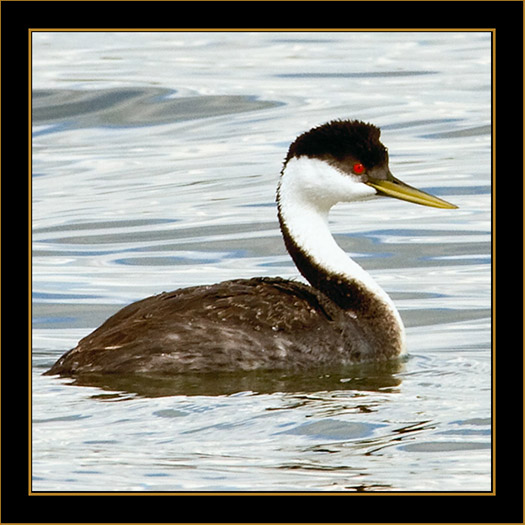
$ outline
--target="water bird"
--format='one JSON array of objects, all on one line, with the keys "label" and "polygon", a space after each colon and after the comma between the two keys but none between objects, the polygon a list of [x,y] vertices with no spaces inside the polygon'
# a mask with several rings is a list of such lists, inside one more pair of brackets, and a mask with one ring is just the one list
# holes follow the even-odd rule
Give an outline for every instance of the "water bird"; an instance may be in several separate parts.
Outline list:
[{"label": "water bird", "polygon": [[174,374],[204,372],[288,369],[301,370],[399,358],[405,351],[405,330],[400,316],[391,299],[369,274],[339,247],[330,232],[328,222],[329,211],[337,203],[363,200],[378,196],[387,196],[426,206],[449,209],[457,206],[406,184],[391,175],[387,148],[380,142],[380,128],[358,120],[335,120],[314,128],[298,136],[290,146],[281,171],[276,197],[279,223],[286,247],[301,274],[310,284],[274,277],[229,280],[216,284],[185,288],[152,296],[124,307],[62,356],[45,374],[74,377],[105,374]]}]

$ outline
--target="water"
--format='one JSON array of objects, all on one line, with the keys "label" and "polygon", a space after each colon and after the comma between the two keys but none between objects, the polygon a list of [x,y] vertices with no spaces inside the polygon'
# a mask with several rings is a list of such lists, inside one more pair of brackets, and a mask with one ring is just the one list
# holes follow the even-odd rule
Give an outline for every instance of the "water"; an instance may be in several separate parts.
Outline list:
[{"label": "water", "polygon": [[[32,491],[491,491],[491,47],[489,32],[428,33],[33,33],[33,244]],[[409,357],[401,363],[361,367],[329,374],[257,374],[183,378],[156,385],[122,382],[73,387],[68,380],[40,375],[63,353],[123,305],[161,291],[241,277],[272,275],[298,277],[280,237],[274,204],[275,187],[288,144],[303,131],[334,118],[351,117],[379,124],[383,141],[389,148],[392,172],[402,180],[458,204],[459,210],[437,210],[386,199],[337,207],[331,214],[332,229],[340,245],[361,263],[393,297],[407,326]]]}]

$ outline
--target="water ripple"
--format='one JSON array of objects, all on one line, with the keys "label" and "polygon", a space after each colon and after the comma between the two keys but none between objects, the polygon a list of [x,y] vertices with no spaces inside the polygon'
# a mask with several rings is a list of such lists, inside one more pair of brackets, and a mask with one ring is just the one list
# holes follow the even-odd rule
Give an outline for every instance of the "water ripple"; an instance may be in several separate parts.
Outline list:
[{"label": "water ripple", "polygon": [[33,103],[32,116],[34,125],[54,125],[35,131],[35,135],[68,129],[105,126],[119,127],[156,125],[259,110],[280,106],[281,102],[262,100],[255,96],[243,95],[224,95],[177,97],[174,90],[158,88],[117,88],[119,89],[81,90],[34,90],[33,95]]}]

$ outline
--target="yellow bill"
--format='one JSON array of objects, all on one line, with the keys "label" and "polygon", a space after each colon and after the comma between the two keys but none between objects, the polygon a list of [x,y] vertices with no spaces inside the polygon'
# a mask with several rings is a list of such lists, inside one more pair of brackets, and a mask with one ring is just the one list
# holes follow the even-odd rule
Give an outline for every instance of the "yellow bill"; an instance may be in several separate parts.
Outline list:
[{"label": "yellow bill", "polygon": [[452,209],[458,208],[457,206],[423,191],[419,190],[404,183],[393,176],[391,180],[374,179],[370,179],[365,183],[374,188],[380,194],[396,198],[418,204],[428,206],[439,208]]}]

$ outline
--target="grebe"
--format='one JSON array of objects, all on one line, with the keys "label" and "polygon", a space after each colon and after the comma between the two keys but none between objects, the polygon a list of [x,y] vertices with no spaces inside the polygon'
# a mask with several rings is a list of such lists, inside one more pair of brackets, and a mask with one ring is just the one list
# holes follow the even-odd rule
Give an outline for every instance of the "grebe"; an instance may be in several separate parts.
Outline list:
[{"label": "grebe", "polygon": [[337,245],[328,228],[328,214],[331,207],[340,201],[355,201],[383,195],[437,208],[457,208],[453,204],[409,186],[392,176],[389,168],[387,148],[380,142],[380,130],[373,125],[354,120],[337,120],[317,127],[301,135],[291,144],[282,169],[277,191],[278,218],[286,247],[299,270],[311,285],[279,278],[236,279],[212,285],[191,287],[153,296],[126,306],[61,357],[46,374],[68,376],[147,373],[166,374],[267,369],[303,369],[325,366],[339,366],[367,361],[381,361],[401,356],[405,351],[405,332],[401,318],[391,299],[374,280]]}]

